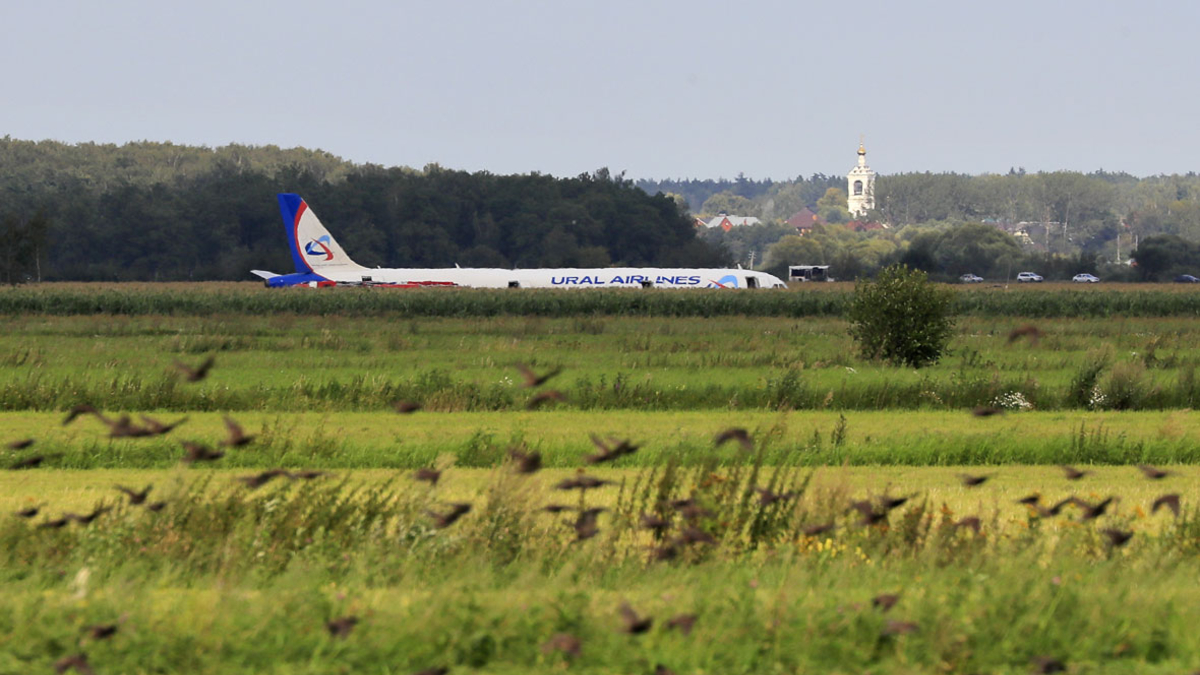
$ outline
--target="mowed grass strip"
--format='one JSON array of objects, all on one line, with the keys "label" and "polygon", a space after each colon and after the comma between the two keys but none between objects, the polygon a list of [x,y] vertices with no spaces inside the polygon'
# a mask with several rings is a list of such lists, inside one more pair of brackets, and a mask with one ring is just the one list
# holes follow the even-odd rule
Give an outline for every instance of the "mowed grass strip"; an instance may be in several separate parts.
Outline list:
[{"label": "mowed grass strip", "polygon": [[[756,439],[767,465],[936,465],[1189,463],[1200,461],[1200,418],[1188,411],[1124,412],[1026,412],[980,418],[966,411],[818,411],[750,412],[704,411],[668,412],[542,410],[538,411],[461,413],[235,413],[233,417],[257,439],[247,447],[230,449],[220,465],[233,467],[416,468],[450,455],[458,466],[489,467],[503,462],[511,446],[542,452],[546,466],[573,467],[596,449],[589,437],[626,439],[641,446],[637,452],[618,460],[618,466],[650,466],[671,459],[684,463],[747,464],[756,456],[731,443],[715,448],[714,435],[727,428],[743,427]],[[87,415],[64,427],[61,413],[0,412],[0,445],[31,437],[35,445],[22,451],[0,451],[0,462],[7,466],[29,455],[45,454],[47,468],[167,468],[183,456],[182,439],[215,446],[228,436],[222,413],[147,413],[164,422],[188,419],[167,437],[109,440],[106,426]]]}]

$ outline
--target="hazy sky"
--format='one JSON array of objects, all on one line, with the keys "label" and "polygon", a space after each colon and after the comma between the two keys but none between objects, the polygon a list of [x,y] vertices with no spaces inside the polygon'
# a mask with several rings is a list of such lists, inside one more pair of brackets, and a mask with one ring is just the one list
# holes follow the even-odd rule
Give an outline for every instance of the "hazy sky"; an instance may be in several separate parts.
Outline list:
[{"label": "hazy sky", "polygon": [[7,2],[0,5],[0,58],[4,65],[0,137],[122,143],[142,139],[214,146],[232,142],[320,148],[352,161],[420,167],[433,161],[449,168],[571,176],[605,166],[633,178],[718,177],[788,178],[819,172],[841,174],[853,166],[860,133],[865,135],[871,166],[883,174],[911,171],[1003,172],[1018,166],[1036,170],[1120,170],[1142,175],[1200,170],[1199,3],[1028,0],[841,2],[671,0],[404,2],[375,0],[177,3],[157,1]]}]

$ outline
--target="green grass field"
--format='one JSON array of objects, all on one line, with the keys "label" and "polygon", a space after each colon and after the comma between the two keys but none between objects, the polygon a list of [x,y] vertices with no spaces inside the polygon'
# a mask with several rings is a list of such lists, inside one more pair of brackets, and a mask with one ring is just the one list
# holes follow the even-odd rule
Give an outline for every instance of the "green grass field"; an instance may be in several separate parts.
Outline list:
[{"label": "green grass field", "polygon": [[[43,454],[39,467],[0,472],[0,510],[40,508],[36,517],[0,519],[0,675],[53,672],[56,661],[82,652],[96,673],[416,673],[444,667],[453,673],[1031,673],[1042,656],[1062,661],[1068,673],[1180,673],[1200,669],[1196,580],[1200,570],[1200,422],[1193,411],[1200,332],[1186,294],[1176,287],[968,289],[950,354],[936,366],[916,372],[859,359],[836,312],[771,315],[761,300],[637,299],[599,300],[552,294],[506,295],[500,316],[486,316],[492,294],[414,295],[414,300],[353,295],[349,311],[336,312],[338,295],[284,296],[233,284],[195,287],[66,286],[0,292],[0,445],[31,437],[31,448],[0,451],[3,466]],[[62,426],[65,410],[89,402],[109,414],[186,421],[166,437],[110,439],[107,427],[89,415]],[[257,438],[213,463],[181,465],[183,439],[215,447],[226,435],[226,414]],[[563,372],[543,387],[560,389],[566,400],[530,411],[517,363]],[[586,466],[592,435],[637,443],[638,451],[607,465]],[[280,477],[255,490],[239,480],[274,467],[325,471],[313,481]],[[512,448],[542,454],[544,470],[516,475],[506,453]],[[212,354],[217,363],[204,382],[184,383],[173,362],[196,364]],[[754,451],[713,444],[715,433],[742,426],[754,437]],[[614,483],[585,493],[554,488],[581,471]],[[642,633],[628,633],[619,608],[624,602],[654,623]],[[1006,339],[1013,327],[1033,322],[1046,334],[1037,344]],[[146,505],[131,505],[115,486],[153,487]],[[590,527],[577,510],[547,514],[545,505],[603,508]],[[832,284],[792,290],[837,300],[850,289]],[[1056,516],[1015,502],[1035,492],[1043,509],[1075,496]],[[346,636],[332,635],[325,622],[350,615],[359,621]],[[443,529],[435,521],[458,502],[471,510]],[[436,487],[413,479],[421,466],[443,470]],[[1146,462],[1167,469],[1167,478],[1148,480],[1135,466]],[[661,535],[640,526],[644,513],[670,523]],[[390,410],[396,400],[417,401],[423,409],[405,416]],[[1180,515],[1152,504],[1167,494],[1179,495]],[[1092,472],[1077,482],[1066,480],[1060,462]],[[672,617],[696,615],[690,633],[668,626]],[[910,499],[886,514],[878,500],[885,495]],[[107,640],[87,635],[99,623],[119,627]],[[1006,414],[974,417],[974,406],[1005,406]],[[465,298],[470,311],[454,317],[446,298]],[[872,606],[878,594],[900,594],[892,609]],[[260,311],[272,297],[287,297],[285,312]],[[755,487],[794,496],[765,504]],[[961,474],[990,476],[978,488],[963,485]],[[1085,507],[1117,497],[1092,519]],[[578,653],[564,647],[562,633],[579,640]]]}]

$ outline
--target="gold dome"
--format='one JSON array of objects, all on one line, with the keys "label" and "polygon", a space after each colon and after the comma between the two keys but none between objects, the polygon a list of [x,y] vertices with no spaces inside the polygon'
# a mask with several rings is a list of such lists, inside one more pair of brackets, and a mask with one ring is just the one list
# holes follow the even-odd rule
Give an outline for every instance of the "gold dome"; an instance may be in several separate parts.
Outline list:
[{"label": "gold dome", "polygon": [[865,155],[866,153],[864,145],[860,142],[860,146],[857,152],[858,152],[859,155]]}]

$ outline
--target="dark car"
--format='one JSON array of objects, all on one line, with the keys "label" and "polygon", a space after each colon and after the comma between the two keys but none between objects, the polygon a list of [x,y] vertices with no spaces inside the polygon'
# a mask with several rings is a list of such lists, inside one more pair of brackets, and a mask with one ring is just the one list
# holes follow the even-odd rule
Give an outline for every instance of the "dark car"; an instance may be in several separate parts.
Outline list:
[{"label": "dark car", "polygon": [[1192,275],[1185,274],[1175,277],[1174,282],[1179,283],[1200,283],[1200,279]]}]

